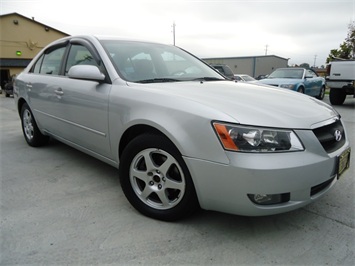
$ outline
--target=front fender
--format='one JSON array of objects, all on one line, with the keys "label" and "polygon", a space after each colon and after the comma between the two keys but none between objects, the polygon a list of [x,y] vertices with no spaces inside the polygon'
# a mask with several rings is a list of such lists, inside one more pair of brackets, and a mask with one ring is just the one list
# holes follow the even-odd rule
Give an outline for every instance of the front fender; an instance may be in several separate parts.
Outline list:
[{"label": "front fender", "polygon": [[[153,102],[148,99],[145,101],[139,100],[135,97],[131,97],[123,99],[114,95],[110,98],[109,117],[109,130],[111,147],[115,161],[119,161],[118,155],[120,140],[126,131],[135,126],[148,126],[161,132],[173,142],[183,156],[188,157],[216,162],[217,163],[228,164],[229,160],[214,131],[211,122],[213,120],[217,120],[229,122],[238,122],[227,115],[208,107],[196,103],[192,103],[187,100],[183,103],[171,97],[159,100],[157,95]],[[118,104],[123,101],[127,104]],[[161,105],[156,103],[161,101]],[[181,108],[181,106],[186,106],[186,108]],[[128,92],[125,96],[129,96]]]},{"label": "front fender", "polygon": [[294,88],[294,89],[297,93],[301,87],[303,87],[305,91],[307,89],[305,83],[301,82],[299,83],[297,83]]},{"label": "front fender", "polygon": [[137,111],[132,114],[131,119],[124,124],[120,133],[121,136],[132,127],[141,125],[148,126],[155,129],[163,134],[173,142],[183,156],[197,159],[201,159],[225,164],[230,163],[212,127],[211,120],[191,113],[180,113],[179,111],[165,110],[166,111],[157,110],[151,112]]}]

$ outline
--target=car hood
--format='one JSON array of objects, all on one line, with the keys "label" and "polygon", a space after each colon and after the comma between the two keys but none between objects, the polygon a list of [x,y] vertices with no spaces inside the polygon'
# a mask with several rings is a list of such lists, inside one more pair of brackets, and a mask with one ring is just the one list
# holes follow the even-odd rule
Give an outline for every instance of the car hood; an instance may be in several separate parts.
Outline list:
[{"label": "car hood", "polygon": [[302,82],[302,79],[296,79],[278,78],[269,78],[271,79],[266,79],[260,80],[260,83],[271,85],[291,84],[296,84]]},{"label": "car hood", "polygon": [[315,124],[329,119],[338,115],[334,109],[328,105],[312,97],[290,91],[269,86],[265,86],[247,83],[237,83],[229,81],[215,81],[211,82],[186,82],[166,83],[137,85],[140,86],[149,86],[149,90],[153,90],[157,93],[169,96],[174,97],[174,101],[181,101],[181,108],[185,111],[192,110],[196,110],[197,104],[202,110],[207,107],[212,108],[216,111],[216,117],[210,117],[211,121],[221,119],[217,112],[221,112],[229,117],[230,121],[225,122],[235,122],[243,124],[252,125],[274,127],[306,129],[312,128]]}]

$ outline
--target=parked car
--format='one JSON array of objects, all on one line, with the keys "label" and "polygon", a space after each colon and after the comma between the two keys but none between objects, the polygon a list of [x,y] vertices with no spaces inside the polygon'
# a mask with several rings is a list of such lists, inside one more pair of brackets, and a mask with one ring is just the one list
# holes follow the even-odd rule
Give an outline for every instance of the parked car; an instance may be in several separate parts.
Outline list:
[{"label": "parked car", "polygon": [[234,74],[234,77],[235,81],[244,82],[249,82],[253,83],[254,81],[254,83],[258,81],[257,80],[250,76],[245,74]]},{"label": "parked car", "polygon": [[315,97],[319,99],[323,99],[325,94],[325,78],[318,76],[318,74],[311,69],[299,68],[280,68],[273,71],[267,78],[259,80],[261,83],[278,87],[295,91],[309,95]]},{"label": "parked car", "polygon": [[4,87],[5,97],[11,97],[9,96],[13,95],[13,78],[12,80],[6,83]]},{"label": "parked car", "polygon": [[230,80],[234,80],[235,76],[234,78],[234,74],[233,72],[229,66],[225,64],[212,64],[211,66],[217,70],[226,77],[230,79]]},{"label": "parked car", "polygon": [[258,75],[256,78],[256,80],[259,80],[267,78],[268,75]]},{"label": "parked car", "polygon": [[330,106],[304,95],[277,89],[267,89],[259,85],[230,82],[207,64],[178,47],[154,43],[90,36],[71,36],[56,41],[43,49],[16,79],[14,85],[14,97],[21,121],[24,138],[31,147],[46,145],[50,136],[118,168],[122,189],[128,200],[138,211],[150,217],[171,221],[191,214],[198,208],[248,216],[269,215],[290,211],[306,205],[326,194],[349,166],[350,146],[340,115]]}]

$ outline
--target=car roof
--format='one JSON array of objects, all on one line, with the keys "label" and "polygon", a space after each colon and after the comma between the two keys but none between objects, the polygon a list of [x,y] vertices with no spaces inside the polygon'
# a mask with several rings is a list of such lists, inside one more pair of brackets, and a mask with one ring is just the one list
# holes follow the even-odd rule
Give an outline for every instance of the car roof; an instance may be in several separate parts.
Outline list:
[{"label": "car roof", "polygon": [[112,40],[125,41],[138,42],[147,43],[164,45],[168,45],[169,47],[169,44],[167,44],[151,41],[144,39],[138,39],[126,37],[110,35],[96,35],[84,34],[82,35],[77,35],[67,36],[59,39],[51,43],[50,45],[53,44],[62,42],[77,38],[80,39],[94,40],[95,39],[99,41],[104,40]]}]

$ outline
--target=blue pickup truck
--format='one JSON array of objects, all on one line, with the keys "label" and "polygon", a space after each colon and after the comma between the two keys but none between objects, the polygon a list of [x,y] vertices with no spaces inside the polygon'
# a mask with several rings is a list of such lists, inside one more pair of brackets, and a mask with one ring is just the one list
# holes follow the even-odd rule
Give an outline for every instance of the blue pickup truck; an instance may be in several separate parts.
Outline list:
[{"label": "blue pickup truck", "polygon": [[291,90],[306,94],[317,98],[321,100],[324,98],[325,90],[325,78],[318,76],[318,74],[311,69],[299,68],[279,68],[274,71],[266,78],[259,81],[261,83],[282,88]]}]

